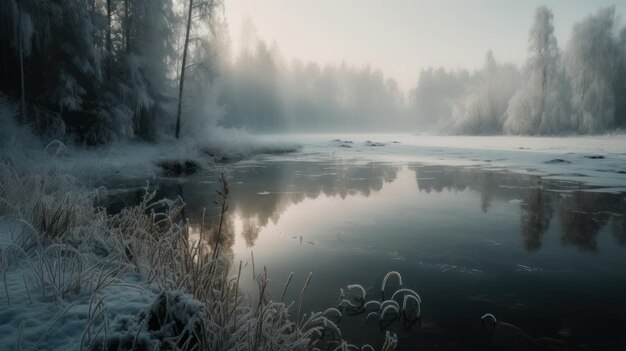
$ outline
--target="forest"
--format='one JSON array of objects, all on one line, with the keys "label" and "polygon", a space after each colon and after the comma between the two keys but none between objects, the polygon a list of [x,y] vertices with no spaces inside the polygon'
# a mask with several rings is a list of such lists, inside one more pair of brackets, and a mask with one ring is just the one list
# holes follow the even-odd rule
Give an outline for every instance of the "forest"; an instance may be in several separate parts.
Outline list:
[{"label": "forest", "polygon": [[191,10],[172,0],[45,1],[9,0],[0,4],[4,35],[0,36],[2,63],[0,87],[3,101],[19,109],[20,123],[27,125],[48,140],[72,140],[79,143],[96,144],[119,140],[158,140],[165,138],[204,135],[215,126],[241,128],[252,132],[271,133],[302,131],[387,131],[412,130],[418,133],[453,134],[496,134],[537,135],[606,133],[626,126],[626,28],[618,28],[615,7],[603,8],[575,23],[569,41],[561,47],[554,36],[553,12],[545,7],[537,8],[529,30],[527,57],[523,67],[496,61],[496,54],[487,51],[482,69],[471,72],[465,69],[423,68],[414,88],[405,93],[394,79],[369,65],[358,67],[346,63],[324,64],[284,59],[277,43],[266,44],[249,18],[242,23],[240,52],[231,53],[231,30],[222,11],[224,4],[216,0],[196,0]]}]

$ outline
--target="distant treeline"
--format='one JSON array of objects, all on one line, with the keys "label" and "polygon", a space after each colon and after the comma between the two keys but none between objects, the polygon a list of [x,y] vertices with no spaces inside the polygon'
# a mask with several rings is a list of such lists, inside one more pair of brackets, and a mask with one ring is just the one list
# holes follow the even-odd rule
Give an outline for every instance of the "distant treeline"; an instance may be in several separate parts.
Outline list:
[{"label": "distant treeline", "polygon": [[421,127],[437,129],[448,133],[471,134],[544,134],[601,133],[626,126],[626,27],[617,32],[614,7],[605,8],[575,24],[569,41],[564,51],[560,50],[554,35],[553,14],[547,7],[541,7],[536,10],[528,41],[528,55],[525,65],[520,69],[510,64],[498,64],[490,51],[487,55],[483,69],[472,74],[465,71],[448,71],[441,69],[422,70],[417,87],[410,92],[411,106]]},{"label": "distant treeline", "polygon": [[175,135],[177,118],[181,117],[181,136],[201,136],[217,124],[263,132],[301,131],[422,131],[455,134],[551,134],[600,133],[626,127],[626,27],[618,32],[614,7],[604,8],[575,24],[565,50],[560,49],[554,35],[553,14],[547,7],[537,8],[529,36],[527,61],[522,68],[496,62],[492,53],[487,53],[484,67],[475,72],[429,68],[422,70],[416,87],[406,94],[395,81],[371,66],[357,67],[345,63],[324,65],[283,60],[277,44],[268,45],[258,38],[251,20],[244,21],[240,51],[232,56],[228,24],[216,9],[222,5],[220,0],[4,0],[0,4],[0,97],[20,107],[20,121],[50,138],[71,138],[84,143],[96,143],[119,139],[139,138],[149,140]]},{"label": "distant treeline", "polygon": [[483,68],[475,72],[429,68],[422,70],[417,86],[405,95],[394,80],[369,67],[357,68],[345,64],[320,66],[316,63],[283,62],[275,43],[270,50],[265,43],[257,39],[250,23],[244,25],[245,47],[223,75],[225,86],[222,97],[225,109],[224,124],[265,131],[296,130],[382,130],[423,131],[451,134],[551,134],[598,133],[626,127],[626,29],[616,30],[615,7],[605,8],[575,24],[569,41],[564,51],[559,48],[554,33],[553,14],[547,7],[541,7],[536,10],[528,41],[528,57],[523,67],[496,62],[492,51],[487,53]]},{"label": "distant treeline", "polygon": [[271,131],[329,131],[400,130],[400,124],[405,126],[412,125],[405,111],[402,93],[395,80],[385,77],[381,71],[368,67],[356,68],[346,64],[321,66],[313,62],[305,63],[295,60],[288,64],[280,65],[274,60],[263,42],[259,42],[253,53],[244,52],[235,62],[223,78],[224,125],[266,132]]}]

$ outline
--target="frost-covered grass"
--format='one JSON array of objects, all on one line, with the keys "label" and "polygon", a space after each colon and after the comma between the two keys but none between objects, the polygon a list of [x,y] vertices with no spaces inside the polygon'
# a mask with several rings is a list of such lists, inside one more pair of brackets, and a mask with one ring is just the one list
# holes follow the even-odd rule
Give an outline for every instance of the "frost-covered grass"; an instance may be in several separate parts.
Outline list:
[{"label": "frost-covered grass", "polygon": [[[64,173],[68,173],[91,185],[105,185],[111,182],[151,178],[160,176],[163,170],[158,166],[165,162],[180,162],[191,161],[201,167],[213,167],[217,164],[244,159],[260,154],[282,154],[300,150],[300,146],[292,142],[278,142],[257,138],[247,133],[235,130],[216,128],[211,133],[195,139],[165,139],[158,143],[133,142],[129,141],[114,143],[97,147],[86,148],[54,142],[44,145],[47,152],[45,160],[39,160],[46,163],[53,163],[55,167]],[[29,159],[36,159],[37,155],[29,155]]]},{"label": "frost-covered grass", "polygon": [[[209,231],[190,241],[189,225],[180,213],[184,205],[181,199],[155,199],[155,193],[147,188],[143,201],[116,214],[107,214],[107,209],[95,206],[102,194],[100,188],[94,190],[93,184],[106,184],[114,177],[143,178],[159,173],[158,164],[164,161],[192,160],[203,165],[268,152],[290,152],[298,149],[294,144],[261,143],[245,133],[221,130],[201,139],[180,141],[170,140],[158,144],[120,143],[98,148],[86,149],[56,141],[44,144],[15,122],[16,110],[9,104],[0,101],[0,215],[0,343],[3,349],[55,350],[60,349],[85,350],[97,349],[120,350],[207,350],[307,349],[348,346],[335,324],[323,313],[304,314],[300,306],[294,312],[291,304],[272,300],[267,290],[267,273],[258,276],[259,290],[255,296],[245,295],[238,289],[242,269],[232,269],[232,256],[219,253],[219,235]],[[222,194],[222,215],[226,210],[227,185],[225,179]],[[385,349],[389,349],[395,338],[390,334]]]},{"label": "frost-covered grass", "polygon": [[[7,127],[0,131],[0,273],[0,343],[3,349],[28,350],[100,350],[146,350],[169,349],[176,350],[341,349],[356,348],[342,339],[340,330],[334,322],[337,309],[316,313],[305,313],[301,309],[306,287],[297,306],[272,298],[267,290],[267,272],[257,275],[259,289],[255,295],[244,294],[239,287],[242,266],[232,262],[232,256],[219,250],[220,229],[207,229],[201,224],[200,236],[191,241],[190,227],[181,213],[185,203],[180,199],[156,199],[154,191],[147,186],[142,202],[113,214],[96,205],[103,194],[103,188],[95,188],[93,184],[104,184],[119,173],[119,177],[144,177],[157,173],[159,161],[193,159],[208,165],[222,157],[230,160],[264,152],[291,152],[299,147],[289,143],[259,142],[245,133],[223,131],[210,138],[182,142],[166,141],[158,145],[121,143],[94,149],[83,149],[56,141],[44,145],[13,121],[16,113],[9,105],[0,103],[0,123]],[[381,343],[384,350],[394,349],[397,338],[389,333]],[[227,205],[228,187],[224,178],[220,202],[224,214]]]},{"label": "frost-covered grass", "polygon": [[[323,312],[306,314],[301,309],[307,285],[303,287],[299,306],[272,299],[267,290],[267,272],[257,275],[259,289],[255,297],[240,292],[241,263],[234,270],[231,256],[219,253],[219,231],[201,230],[198,240],[190,240],[189,227],[180,213],[184,205],[181,199],[155,199],[155,193],[147,188],[142,202],[111,216],[104,208],[93,207],[99,192],[78,186],[77,180],[52,167],[26,168],[3,162],[0,166],[0,268],[2,286],[0,297],[0,344],[9,349],[66,349],[151,350],[164,349],[181,350],[336,349],[356,349],[343,339],[334,319],[342,313],[333,308]],[[381,343],[384,350],[392,350],[398,340],[388,333]],[[219,204],[226,212],[228,187],[224,178]]]}]

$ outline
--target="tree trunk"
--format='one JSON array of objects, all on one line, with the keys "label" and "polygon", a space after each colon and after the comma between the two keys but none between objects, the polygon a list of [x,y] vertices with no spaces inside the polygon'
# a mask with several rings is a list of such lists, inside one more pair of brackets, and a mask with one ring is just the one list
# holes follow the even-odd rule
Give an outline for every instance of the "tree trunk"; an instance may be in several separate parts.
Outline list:
[{"label": "tree trunk", "polygon": [[124,0],[124,41],[126,54],[130,52],[130,33],[129,12],[129,0]]},{"label": "tree trunk", "polygon": [[176,126],[175,137],[178,139],[180,135],[180,125],[181,117],[182,101],[184,82],[186,63],[187,52],[192,18],[193,0],[189,0],[189,7],[185,38],[181,68],[181,73],[180,78],[178,99],[177,114]]},{"label": "tree trunk", "polygon": [[23,44],[23,34],[21,29],[22,25],[21,23],[22,15],[22,9],[20,1],[17,1],[19,15],[18,13],[18,31],[19,51],[20,73],[21,97],[21,113],[23,121],[26,121],[26,106],[25,87],[24,68],[24,64],[23,59],[24,61]]},{"label": "tree trunk", "polygon": [[26,108],[25,85],[24,68],[23,46],[21,33],[20,32],[19,44],[19,48],[20,68],[21,92],[21,100],[22,114],[23,118],[25,118]]},{"label": "tree trunk", "polygon": [[7,88],[10,84],[9,85],[8,66],[9,54],[10,52],[8,48],[8,45],[6,40],[2,40],[2,52],[1,50],[0,55],[2,58],[2,83],[1,87],[3,88]]},{"label": "tree trunk", "polygon": [[111,19],[112,15],[111,10],[112,0],[107,0],[106,4],[107,16],[107,23],[106,44],[107,54],[106,67],[106,71],[107,78],[110,78],[111,73],[112,59],[112,47],[111,28],[111,24],[112,20]]}]

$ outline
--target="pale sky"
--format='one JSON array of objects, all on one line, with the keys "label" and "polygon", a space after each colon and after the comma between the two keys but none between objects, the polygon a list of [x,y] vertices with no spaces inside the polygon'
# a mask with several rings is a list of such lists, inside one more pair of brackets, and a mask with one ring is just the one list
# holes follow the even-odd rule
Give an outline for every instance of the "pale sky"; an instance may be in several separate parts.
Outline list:
[{"label": "pale sky", "polygon": [[534,9],[539,6],[546,5],[553,10],[556,35],[560,49],[565,48],[573,24],[603,6],[616,5],[618,24],[620,28],[624,23],[621,16],[626,13],[626,0],[554,0],[550,1],[524,0],[513,1],[495,0],[329,0],[225,0],[225,14],[229,23],[234,52],[237,52],[243,17],[251,17],[261,38],[269,44],[275,39],[285,59],[299,58],[304,61],[315,61],[321,64],[345,62],[359,66],[369,63],[373,67],[380,68],[386,75],[395,78],[405,90],[416,86],[420,68],[431,66],[476,69],[481,67],[486,51],[491,49],[499,62],[505,61],[522,64],[526,56],[528,32],[531,25]]}]

